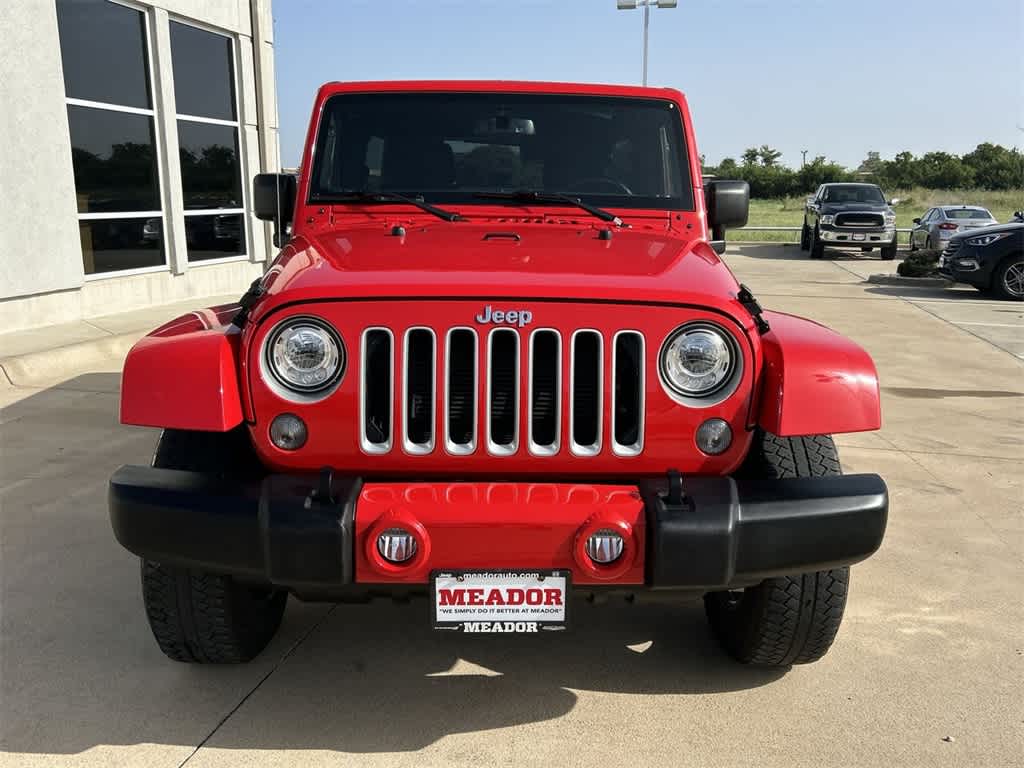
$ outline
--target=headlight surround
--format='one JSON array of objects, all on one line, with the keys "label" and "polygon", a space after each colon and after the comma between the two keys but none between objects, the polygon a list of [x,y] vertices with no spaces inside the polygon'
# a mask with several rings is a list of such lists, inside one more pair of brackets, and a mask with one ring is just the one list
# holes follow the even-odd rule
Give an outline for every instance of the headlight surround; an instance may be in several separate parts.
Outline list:
[{"label": "headlight surround", "polygon": [[966,244],[975,247],[984,247],[1004,238],[1010,236],[1011,233],[1006,232],[1004,233],[995,233],[966,239]]},{"label": "headlight surround", "polygon": [[739,365],[739,351],[732,336],[712,323],[696,322],[680,326],[667,337],[662,347],[659,358],[659,367],[663,383],[670,392],[685,398],[707,398],[719,392],[733,381]]},{"label": "headlight surround", "polygon": [[888,212],[884,214],[884,225],[888,227],[890,226],[894,226],[896,222],[896,214],[893,212]]},{"label": "headlight surround", "polygon": [[269,334],[265,343],[264,360],[265,368],[276,382],[291,392],[308,395],[321,392],[335,385],[343,375],[346,363],[346,353],[344,345],[338,333],[326,322],[317,318],[301,316],[289,318],[283,321]]},{"label": "headlight surround", "polygon": [[823,225],[832,225],[834,222],[834,215],[829,215],[827,214],[820,217],[820,223]]}]

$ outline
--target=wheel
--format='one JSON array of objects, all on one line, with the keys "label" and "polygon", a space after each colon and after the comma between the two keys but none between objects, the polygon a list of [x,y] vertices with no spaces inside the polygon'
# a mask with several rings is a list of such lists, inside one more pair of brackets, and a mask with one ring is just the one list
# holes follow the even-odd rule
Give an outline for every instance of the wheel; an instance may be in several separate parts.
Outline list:
[{"label": "wheel", "polygon": [[881,259],[884,260],[893,260],[896,258],[898,247],[898,239],[895,237],[890,245],[881,247],[880,251]]},{"label": "wheel", "polygon": [[819,236],[819,231],[817,226],[815,226],[811,233],[811,238],[809,247],[810,253],[810,258],[815,259],[819,259],[823,258],[824,252],[824,245]]},{"label": "wheel", "polygon": [[1018,301],[1024,301],[1024,254],[1010,255],[1002,261],[993,273],[990,293],[999,298]]},{"label": "wheel", "polygon": [[801,228],[800,247],[801,250],[805,251],[809,250],[811,236],[809,227],[804,223]]},{"label": "wheel", "polygon": [[158,645],[164,654],[174,661],[213,664],[243,663],[254,658],[267,646],[279,627],[287,601],[287,593],[269,588],[258,588],[240,584],[229,577],[169,567],[149,560],[142,560],[142,589],[147,618]]},{"label": "wheel", "polygon": [[[781,667],[818,661],[828,651],[841,625],[849,581],[849,567],[770,578],[753,587],[712,593],[705,596],[705,610],[713,631],[723,648],[738,661],[754,666]],[[769,480],[783,478],[841,475],[839,458],[832,437],[825,435],[790,438],[782,438],[759,431],[740,476]]]},{"label": "wheel", "polygon": [[[267,646],[279,627],[287,601],[287,593],[269,586],[244,584],[228,576],[174,567],[143,559],[141,565],[143,603],[151,629],[161,651],[171,659],[183,662],[220,664],[245,662],[254,658]],[[162,433],[153,462],[154,467],[210,472],[234,476],[260,473],[247,435],[243,428],[227,433],[209,433],[169,430]]]}]

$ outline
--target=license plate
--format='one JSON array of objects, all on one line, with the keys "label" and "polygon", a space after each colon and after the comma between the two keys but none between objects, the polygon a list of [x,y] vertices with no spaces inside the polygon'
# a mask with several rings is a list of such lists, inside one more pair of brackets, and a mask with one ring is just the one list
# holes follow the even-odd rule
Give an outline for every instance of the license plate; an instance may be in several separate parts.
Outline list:
[{"label": "license plate", "polygon": [[854,233],[852,236],[854,241],[863,241],[866,239],[866,235],[863,233]]},{"label": "license plate", "polygon": [[567,570],[519,570],[480,571],[446,571],[433,573],[431,577],[433,613],[434,629],[481,633],[526,633],[563,630],[567,624],[567,606],[570,588],[570,575]]}]

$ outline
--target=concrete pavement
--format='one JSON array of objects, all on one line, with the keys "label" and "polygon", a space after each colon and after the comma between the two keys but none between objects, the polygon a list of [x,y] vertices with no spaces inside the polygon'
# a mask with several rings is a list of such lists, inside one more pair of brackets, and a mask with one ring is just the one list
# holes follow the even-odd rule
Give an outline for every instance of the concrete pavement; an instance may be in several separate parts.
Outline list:
[{"label": "concrete pavement", "polygon": [[912,289],[867,285],[862,278],[891,264],[843,257],[812,263],[794,247],[744,246],[730,249],[727,262],[767,307],[807,315],[855,338],[873,354],[883,381],[884,430],[838,438],[845,470],[881,472],[893,492],[888,538],[877,555],[854,569],[846,618],[834,649],[822,662],[781,673],[745,669],[724,658],[707,631],[700,605],[582,607],[574,612],[574,631],[553,637],[456,636],[428,631],[425,604],[303,605],[292,601],[279,637],[255,663],[237,668],[196,668],[168,662],[153,644],[142,610],[137,562],[114,542],[106,517],[104,484],[117,464],[147,460],[156,432],[116,425],[118,374],[86,371],[54,385],[0,390],[0,626],[0,765],[263,766],[621,765],[705,766],[1016,766],[1024,753],[1024,609],[1019,590],[1024,574],[1024,362],[1016,345],[1024,335],[1021,306],[985,300],[970,288],[921,297]]}]

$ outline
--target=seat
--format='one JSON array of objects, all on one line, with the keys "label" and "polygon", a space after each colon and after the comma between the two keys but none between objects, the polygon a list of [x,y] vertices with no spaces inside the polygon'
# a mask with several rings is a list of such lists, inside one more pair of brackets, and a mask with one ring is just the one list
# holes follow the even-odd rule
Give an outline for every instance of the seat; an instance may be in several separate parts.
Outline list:
[{"label": "seat", "polygon": [[381,170],[381,190],[420,190],[445,189],[453,187],[456,183],[454,154],[450,146],[442,140],[391,138],[385,144]]}]

